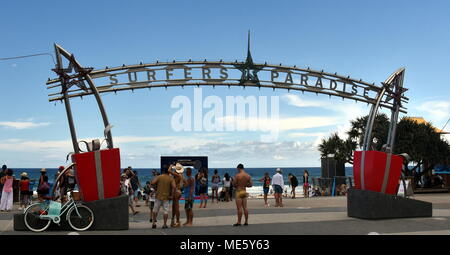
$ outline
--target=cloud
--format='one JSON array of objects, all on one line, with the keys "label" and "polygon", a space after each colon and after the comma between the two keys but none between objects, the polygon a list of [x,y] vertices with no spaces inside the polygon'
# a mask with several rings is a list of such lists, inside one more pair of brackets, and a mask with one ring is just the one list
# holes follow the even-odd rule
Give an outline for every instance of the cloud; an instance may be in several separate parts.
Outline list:
[{"label": "cloud", "polygon": [[[250,141],[222,141],[213,136],[193,136],[142,137],[134,136],[121,136],[115,137],[116,144],[121,149],[122,165],[132,165],[138,167],[158,167],[161,155],[180,155],[193,156],[204,155],[208,157],[213,167],[234,167],[239,161],[251,167],[275,166],[294,166],[317,165],[320,157],[314,142],[290,141],[272,142]],[[40,140],[28,141],[21,139],[0,140],[0,151],[13,152],[8,155],[21,155],[17,158],[8,159],[11,165],[18,165],[26,167],[22,164],[47,164],[38,166],[32,165],[28,167],[49,167],[60,164],[65,161],[67,153],[72,151],[70,140],[62,140],[44,141]],[[37,160],[21,161],[20,157],[29,159],[35,158],[42,159],[42,163]],[[131,143],[142,142],[143,144],[137,146]]]},{"label": "cloud", "polygon": [[283,100],[287,101],[288,104],[291,105],[298,107],[325,107],[328,105],[324,103],[325,102],[314,100],[306,100],[302,98],[297,95],[291,94],[286,94],[282,95],[282,97]]},{"label": "cloud", "polygon": [[0,121],[0,126],[6,127],[8,128],[12,128],[20,130],[25,129],[35,128],[45,126],[47,126],[51,124],[48,122],[43,122],[39,123],[30,121],[2,121],[1,123]]},{"label": "cloud", "polygon": [[438,123],[447,121],[450,117],[450,101],[429,101],[423,103],[416,107],[415,108],[416,110],[425,115],[426,115],[427,119],[428,120],[434,123]]}]

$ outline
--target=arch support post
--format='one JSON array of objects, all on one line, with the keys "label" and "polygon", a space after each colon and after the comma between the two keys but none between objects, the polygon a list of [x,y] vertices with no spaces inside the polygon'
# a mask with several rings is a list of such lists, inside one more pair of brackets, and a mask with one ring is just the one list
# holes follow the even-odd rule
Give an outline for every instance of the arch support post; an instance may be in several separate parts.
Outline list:
[{"label": "arch support post", "polygon": [[[112,150],[113,146],[113,141],[111,132],[111,128],[106,111],[98,90],[89,74],[94,68],[85,68],[76,60],[74,56],[57,44],[54,44],[55,51],[57,59],[57,66],[53,71],[57,73],[61,81],[62,93],[64,97],[65,106],[69,124],[74,150],[75,153],[79,153],[80,150],[78,144],[69,98],[67,91],[74,85],[87,92],[90,90],[94,95],[101,114],[105,129],[104,129],[107,142],[107,147]],[[68,68],[63,68],[62,57],[66,58],[69,62]],[[88,83],[89,87],[86,87],[84,81]]]}]

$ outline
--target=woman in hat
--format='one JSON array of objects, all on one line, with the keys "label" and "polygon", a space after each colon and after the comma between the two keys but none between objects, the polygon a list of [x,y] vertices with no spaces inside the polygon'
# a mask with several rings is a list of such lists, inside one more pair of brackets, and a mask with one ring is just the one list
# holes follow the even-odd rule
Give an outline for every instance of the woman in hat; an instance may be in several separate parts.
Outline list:
[{"label": "woman in hat", "polygon": [[29,187],[30,181],[26,172],[22,172],[21,174],[21,178],[19,182],[20,194],[21,197],[20,202],[20,209],[25,209],[30,203],[29,196],[30,198],[30,192]]},{"label": "woman in hat", "polygon": [[45,199],[43,198],[49,194],[50,186],[48,182],[48,177],[46,174],[46,169],[44,168],[42,168],[40,172],[41,172],[41,175],[39,179],[37,192],[39,201],[41,202]]},{"label": "woman in hat", "polygon": [[[181,225],[180,220],[179,201],[181,197],[182,193],[183,183],[183,174],[184,170],[183,166],[179,163],[177,163],[174,168],[173,166],[169,168],[169,174],[172,175],[175,181],[175,187],[176,185],[175,194],[173,194],[172,212],[171,227],[180,227]],[[175,216],[176,218],[176,224],[175,221]]]}]

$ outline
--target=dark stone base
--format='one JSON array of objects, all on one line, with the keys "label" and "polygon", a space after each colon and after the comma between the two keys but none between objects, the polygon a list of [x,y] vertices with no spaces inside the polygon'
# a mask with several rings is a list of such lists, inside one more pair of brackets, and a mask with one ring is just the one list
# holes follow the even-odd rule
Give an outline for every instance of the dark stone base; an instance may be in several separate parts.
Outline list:
[{"label": "dark stone base", "polygon": [[347,208],[348,216],[351,217],[365,219],[374,219],[372,220],[381,219],[400,218],[423,217],[432,217],[432,203],[400,197],[398,196],[385,194],[377,192],[366,190],[349,189],[347,197]]},{"label": "dark stone base", "polygon": [[[89,230],[129,230],[128,198],[129,196],[120,196],[118,197],[84,203],[83,204],[89,207],[94,212],[94,222]],[[65,219],[65,215],[62,215],[60,225],[52,223],[46,231],[73,231]],[[14,215],[14,231],[29,231],[24,222],[24,215],[22,213]]]}]

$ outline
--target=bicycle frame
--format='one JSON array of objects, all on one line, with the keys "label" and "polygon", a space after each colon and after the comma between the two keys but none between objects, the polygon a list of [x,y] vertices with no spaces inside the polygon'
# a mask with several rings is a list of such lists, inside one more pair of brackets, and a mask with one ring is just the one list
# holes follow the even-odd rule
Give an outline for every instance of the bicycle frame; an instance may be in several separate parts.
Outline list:
[{"label": "bicycle frame", "polygon": [[[47,215],[41,214],[39,217],[42,219],[49,219],[58,224],[60,221],[60,217],[66,212],[73,207],[74,207],[78,217],[81,217],[77,209],[75,201],[70,197],[69,201],[68,201],[63,205],[62,206],[59,214],[57,215]],[[45,209],[44,211],[48,212],[49,208],[49,204]],[[41,203],[48,203],[48,205],[50,201],[46,201]],[[66,215],[66,219],[68,219],[69,215]]]}]

